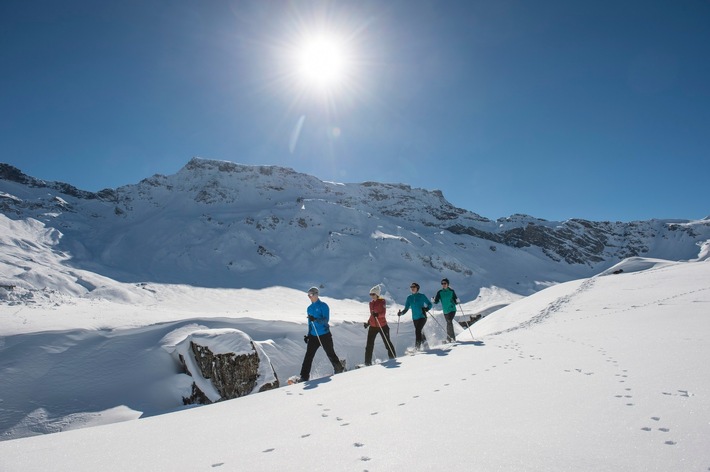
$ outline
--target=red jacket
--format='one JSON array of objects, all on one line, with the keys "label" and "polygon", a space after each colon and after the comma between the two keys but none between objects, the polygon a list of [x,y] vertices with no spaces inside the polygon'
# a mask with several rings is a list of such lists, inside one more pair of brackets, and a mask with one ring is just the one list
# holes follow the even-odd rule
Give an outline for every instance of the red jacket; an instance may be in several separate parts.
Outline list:
[{"label": "red jacket", "polygon": [[386,302],[384,298],[378,298],[369,302],[369,306],[371,315],[368,321],[370,326],[377,328],[383,327],[387,325],[387,322],[385,317],[386,313]]}]

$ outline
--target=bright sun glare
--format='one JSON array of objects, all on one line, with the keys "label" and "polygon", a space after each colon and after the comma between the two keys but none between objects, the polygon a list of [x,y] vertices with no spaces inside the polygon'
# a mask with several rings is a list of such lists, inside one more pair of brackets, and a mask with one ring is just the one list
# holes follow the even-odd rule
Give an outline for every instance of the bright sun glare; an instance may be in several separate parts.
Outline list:
[{"label": "bright sun glare", "polygon": [[348,66],[347,52],[341,43],[337,38],[322,35],[310,39],[304,43],[299,52],[298,59],[298,74],[307,86],[328,89],[340,85],[345,78]]}]

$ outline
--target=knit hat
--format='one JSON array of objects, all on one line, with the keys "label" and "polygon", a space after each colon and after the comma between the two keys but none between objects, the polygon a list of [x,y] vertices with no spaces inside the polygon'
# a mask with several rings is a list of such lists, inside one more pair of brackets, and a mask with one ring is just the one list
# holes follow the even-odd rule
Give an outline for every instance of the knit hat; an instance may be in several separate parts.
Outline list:
[{"label": "knit hat", "polygon": [[379,297],[381,293],[381,290],[379,285],[376,285],[370,289],[369,293],[377,295]]}]

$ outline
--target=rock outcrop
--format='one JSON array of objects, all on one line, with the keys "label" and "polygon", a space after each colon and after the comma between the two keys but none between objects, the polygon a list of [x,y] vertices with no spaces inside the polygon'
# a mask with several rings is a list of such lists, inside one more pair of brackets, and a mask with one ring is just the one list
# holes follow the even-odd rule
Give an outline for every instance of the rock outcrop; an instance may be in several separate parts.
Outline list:
[{"label": "rock outcrop", "polygon": [[235,329],[201,329],[193,332],[176,346],[175,353],[185,372],[193,378],[190,396],[183,396],[183,403],[188,404],[206,404],[239,397],[279,387],[279,381],[268,357],[257,343],[252,340],[246,333]]}]

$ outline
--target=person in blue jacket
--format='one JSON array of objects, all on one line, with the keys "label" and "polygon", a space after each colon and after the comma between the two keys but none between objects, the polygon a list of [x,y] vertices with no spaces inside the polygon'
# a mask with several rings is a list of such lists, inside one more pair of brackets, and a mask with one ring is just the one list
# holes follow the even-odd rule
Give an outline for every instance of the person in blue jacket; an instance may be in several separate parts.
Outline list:
[{"label": "person in blue jacket", "polygon": [[308,335],[304,336],[304,340],[307,344],[306,353],[302,365],[300,376],[300,381],[305,381],[309,380],[312,363],[318,348],[322,346],[326,354],[333,366],[335,374],[343,372],[344,368],[334,349],[332,337],[329,327],[329,306],[324,302],[319,299],[319,289],[316,287],[311,287],[307,293],[311,303],[307,309],[308,327]]},{"label": "person in blue jacket", "polygon": [[403,310],[398,311],[398,316],[401,316],[411,309],[413,322],[415,327],[415,346],[417,350],[420,350],[423,343],[426,343],[426,338],[422,331],[427,319],[426,313],[432,308],[432,304],[428,297],[418,291],[421,289],[418,283],[414,282],[410,286],[411,293],[407,298]]}]

